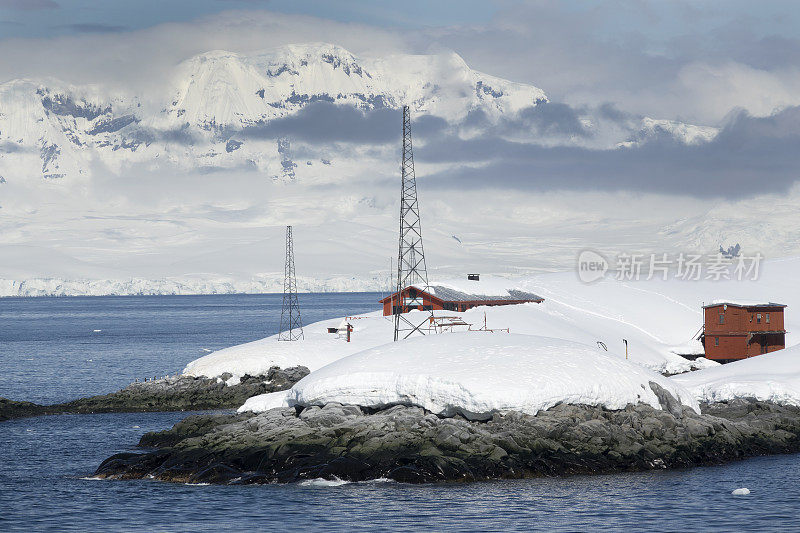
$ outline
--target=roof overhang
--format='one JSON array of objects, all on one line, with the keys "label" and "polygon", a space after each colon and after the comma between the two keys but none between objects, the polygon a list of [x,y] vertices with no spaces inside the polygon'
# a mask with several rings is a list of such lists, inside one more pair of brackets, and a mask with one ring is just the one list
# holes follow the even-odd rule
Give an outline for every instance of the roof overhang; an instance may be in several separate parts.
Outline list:
[{"label": "roof overhang", "polygon": [[749,309],[778,308],[785,308],[788,306],[784,304],[772,303],[746,304],[734,302],[726,302],[722,301],[706,305],[703,305],[703,309],[719,307],[725,306]]}]

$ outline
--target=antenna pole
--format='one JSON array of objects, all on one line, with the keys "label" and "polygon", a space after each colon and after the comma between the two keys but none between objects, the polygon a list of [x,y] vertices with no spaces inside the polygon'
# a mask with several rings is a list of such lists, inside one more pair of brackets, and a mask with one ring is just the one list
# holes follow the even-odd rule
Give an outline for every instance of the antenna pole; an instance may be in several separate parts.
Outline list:
[{"label": "antenna pole", "polygon": [[280,326],[279,341],[292,341],[304,339],[297,290],[295,271],[294,254],[292,230],[292,226],[286,226],[286,247],[285,270],[283,301]]},{"label": "antenna pole", "polygon": [[[394,327],[394,341],[401,340],[416,334],[425,335],[424,327],[427,322],[429,328],[434,314],[430,305],[425,308],[423,299],[418,290],[430,291],[428,281],[426,264],[422,241],[421,222],[414,167],[412,145],[410,112],[408,106],[403,106],[403,135],[402,146],[400,224],[399,247],[397,267],[397,296],[399,300],[396,306],[393,301]],[[412,309],[417,309],[421,306],[427,312],[419,313],[403,313]],[[408,289],[408,295],[403,293]]]}]

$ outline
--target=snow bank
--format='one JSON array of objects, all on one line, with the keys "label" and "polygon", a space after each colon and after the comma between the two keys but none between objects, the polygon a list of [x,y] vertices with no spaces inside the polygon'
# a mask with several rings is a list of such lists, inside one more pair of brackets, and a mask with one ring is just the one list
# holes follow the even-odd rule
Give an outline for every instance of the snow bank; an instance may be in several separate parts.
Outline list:
[{"label": "snow bank", "polygon": [[780,351],[766,354],[716,367],[671,377],[672,382],[682,385],[692,393],[698,401],[714,402],[727,401],[738,398],[752,398],[784,405],[800,406],[800,345]]},{"label": "snow bank", "polygon": [[238,410],[238,412],[246,412],[250,411],[255,412],[263,412],[275,408],[288,406],[287,399],[287,391],[280,391],[278,392],[266,393],[249,398]]},{"label": "snow bank", "polygon": [[189,363],[183,371],[184,375],[199,377],[217,377],[227,372],[238,378],[246,374],[255,376],[266,374],[270,367],[290,368],[296,366],[305,366],[313,371],[331,362],[356,352],[392,341],[393,325],[390,318],[385,318],[378,311],[349,320],[353,327],[350,344],[336,334],[328,333],[328,328],[338,328],[342,321],[341,317],[311,324],[304,327],[304,339],[292,342],[278,341],[277,335],[213,352]]},{"label": "snow bank", "polygon": [[379,408],[399,404],[420,406],[437,414],[449,416],[459,413],[470,419],[487,419],[495,412],[516,411],[533,414],[560,403],[593,405],[616,409],[641,402],[660,409],[660,403],[648,383],[656,382],[670,392],[684,404],[699,412],[698,405],[685,389],[661,376],[594,347],[554,338],[498,333],[453,333],[411,339],[366,350],[334,362],[308,375],[289,390],[281,402],[279,393],[253,398],[239,410],[258,411],[282,405],[323,405],[333,402]]}]

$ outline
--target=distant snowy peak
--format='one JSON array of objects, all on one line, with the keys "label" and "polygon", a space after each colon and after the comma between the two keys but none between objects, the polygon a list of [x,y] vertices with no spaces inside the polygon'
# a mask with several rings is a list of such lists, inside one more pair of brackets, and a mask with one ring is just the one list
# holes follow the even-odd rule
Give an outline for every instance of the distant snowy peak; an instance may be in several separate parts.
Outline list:
[{"label": "distant snowy peak", "polygon": [[660,137],[668,137],[685,144],[699,144],[711,141],[716,137],[719,132],[719,128],[693,125],[671,120],[655,119],[648,117],[643,117],[638,130],[628,140],[621,143],[617,146],[624,147],[637,146]]},{"label": "distant snowy peak", "polygon": [[512,112],[547,101],[546,94],[537,87],[507,81],[471,70],[458,54],[430,55],[400,55],[374,60],[360,59],[341,47],[325,43],[291,45],[247,56],[223,51],[213,51],[196,56],[181,64],[174,82],[176,95],[165,111],[175,124],[187,123],[209,131],[227,127],[240,127],[290,114],[307,104],[320,101],[350,105],[363,109],[398,108],[402,105],[411,105],[415,111],[458,120],[475,108],[484,108],[492,114]]}]

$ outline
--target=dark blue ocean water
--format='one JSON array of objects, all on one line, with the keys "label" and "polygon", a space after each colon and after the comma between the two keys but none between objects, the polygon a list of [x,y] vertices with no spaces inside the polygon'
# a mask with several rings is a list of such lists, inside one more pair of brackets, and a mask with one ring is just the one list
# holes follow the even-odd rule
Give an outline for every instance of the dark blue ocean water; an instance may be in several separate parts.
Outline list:
[{"label": "dark blue ocean water", "polygon": [[[347,484],[338,486],[190,486],[147,481],[103,481],[88,479],[99,463],[113,453],[130,450],[144,432],[168,428],[187,413],[136,413],[39,417],[0,423],[0,531],[136,531],[299,530],[574,531],[627,530],[688,531],[800,531],[800,455],[755,458],[719,467],[673,471],[482,483],[417,486],[392,483]],[[130,376],[159,374],[179,370],[203,348],[213,349],[261,337],[276,330],[280,296],[235,296],[30,299],[0,301],[0,396],[53,402],[82,395],[114,390],[128,383]],[[374,310],[375,295],[301,295],[307,321]],[[736,487],[748,487],[753,493],[742,498],[729,494]],[[102,329],[106,336],[93,336],[92,329]]]},{"label": "dark blue ocean water", "polygon": [[[186,364],[204,354],[201,350],[215,350],[278,333],[283,295],[262,295],[160,296],[41,298],[0,298],[0,396],[18,400],[53,403],[90,395],[116,391],[138,378],[162,376],[182,371]],[[324,293],[299,295],[302,318],[306,324],[329,318],[378,310],[380,293]]]}]

